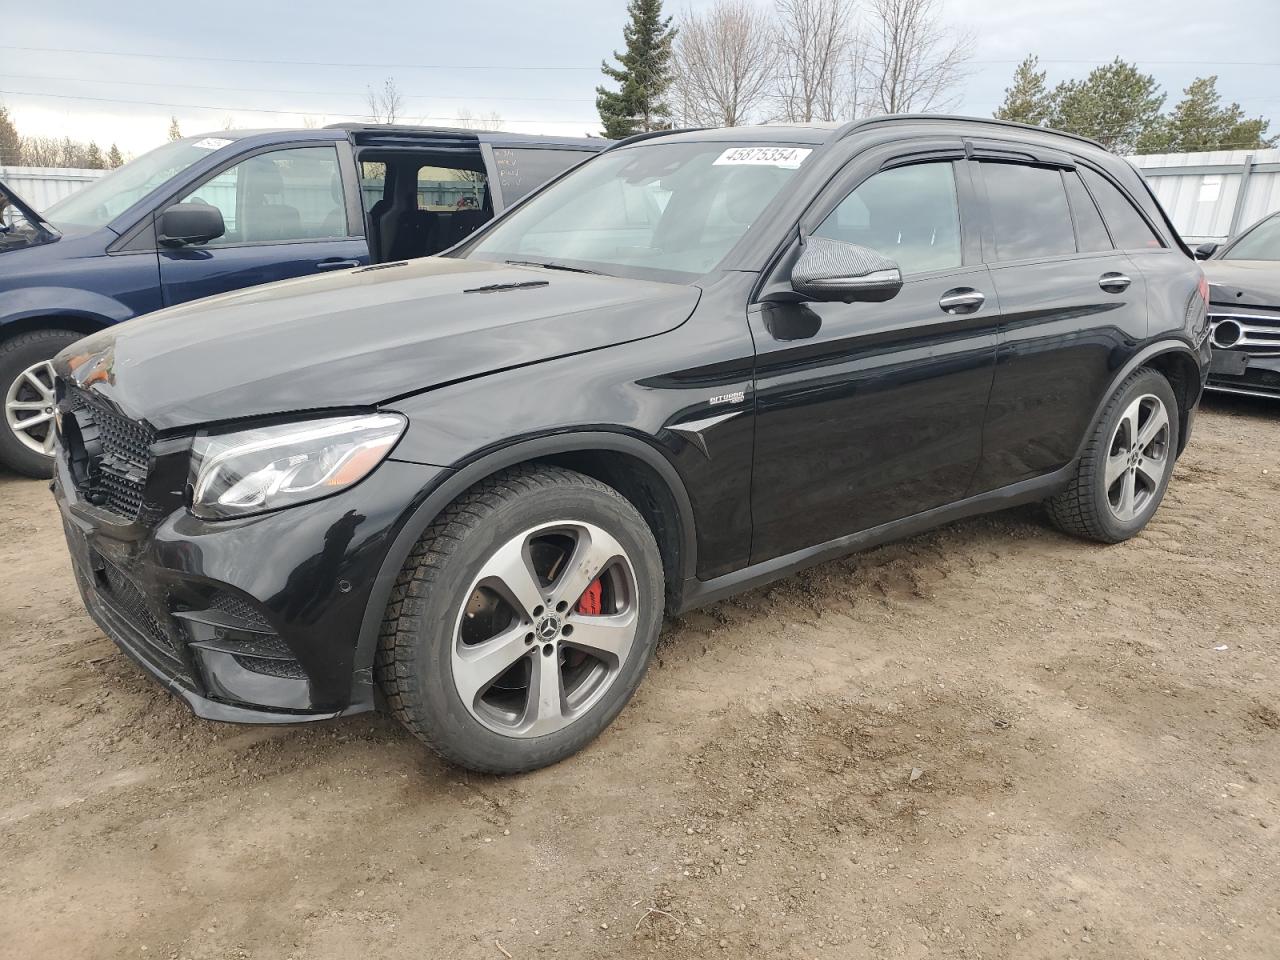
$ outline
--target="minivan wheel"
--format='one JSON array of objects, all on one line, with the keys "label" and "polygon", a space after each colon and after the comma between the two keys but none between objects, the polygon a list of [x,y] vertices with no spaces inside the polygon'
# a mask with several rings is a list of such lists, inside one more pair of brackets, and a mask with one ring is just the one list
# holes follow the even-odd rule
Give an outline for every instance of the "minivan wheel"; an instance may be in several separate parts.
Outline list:
[{"label": "minivan wheel", "polygon": [[65,347],[82,338],[83,334],[61,329],[30,331],[0,342],[0,395],[3,399],[3,417],[0,421],[0,463],[31,477],[46,478],[52,475],[54,428],[54,379],[52,358]]},{"label": "minivan wheel", "polygon": [[1157,371],[1142,367],[1124,381],[1107,406],[1086,447],[1069,489],[1048,501],[1049,514],[1054,523],[1066,533],[1106,543],[1117,543],[1138,534],[1152,518],[1167,489],[1175,460],[1179,430],[1179,410],[1170,383]]},{"label": "minivan wheel", "polygon": [[659,551],[647,523],[623,496],[597,480],[563,468],[540,465],[506,471],[470,490],[443,512],[420,539],[400,572],[383,622],[376,674],[393,714],[414,734],[451,762],[486,773],[516,773],[555,763],[582,748],[610,723],[636,691],[655,648],[662,621],[664,581]]}]

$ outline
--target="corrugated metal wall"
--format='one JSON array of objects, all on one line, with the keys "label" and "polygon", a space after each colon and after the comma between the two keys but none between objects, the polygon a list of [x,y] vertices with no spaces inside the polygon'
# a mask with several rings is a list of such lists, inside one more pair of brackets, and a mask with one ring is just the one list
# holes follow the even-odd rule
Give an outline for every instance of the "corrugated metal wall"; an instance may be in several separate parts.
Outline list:
[{"label": "corrugated metal wall", "polygon": [[1280,149],[1249,151],[1225,151],[1135,156],[1129,158],[1139,167],[1185,240],[1192,244],[1207,240],[1222,240],[1242,230],[1267,214],[1280,209]]},{"label": "corrugated metal wall", "polygon": [[57,201],[79,189],[87,183],[104,176],[108,171],[95,169],[17,167],[0,167],[0,179],[15,193],[38,212],[42,212]]}]

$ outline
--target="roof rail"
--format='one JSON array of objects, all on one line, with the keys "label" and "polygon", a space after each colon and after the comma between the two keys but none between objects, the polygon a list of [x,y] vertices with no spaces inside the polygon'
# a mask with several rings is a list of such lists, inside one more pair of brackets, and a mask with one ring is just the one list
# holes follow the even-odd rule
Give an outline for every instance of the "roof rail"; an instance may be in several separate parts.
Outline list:
[{"label": "roof rail", "polygon": [[702,130],[711,129],[706,127],[686,127],[644,132],[633,135],[614,142],[600,152],[606,152],[619,147],[654,138],[681,133],[696,132]]},{"label": "roof rail", "polygon": [[907,122],[917,120],[942,121],[958,121],[988,124],[1041,133],[1045,133],[1077,140],[1105,151],[1106,147],[1091,138],[1061,130],[991,117],[977,117],[932,113],[921,113],[917,114],[889,114],[852,121],[842,126],[832,135],[831,140],[841,140],[856,130],[865,127],[888,122]]}]

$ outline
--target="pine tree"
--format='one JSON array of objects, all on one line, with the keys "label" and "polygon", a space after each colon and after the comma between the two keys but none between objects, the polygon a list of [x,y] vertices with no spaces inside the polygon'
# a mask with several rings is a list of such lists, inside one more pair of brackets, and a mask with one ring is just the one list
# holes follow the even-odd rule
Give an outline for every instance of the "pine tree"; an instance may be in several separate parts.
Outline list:
[{"label": "pine tree", "polygon": [[602,61],[602,73],[620,86],[617,92],[597,86],[597,109],[604,127],[604,136],[615,139],[666,127],[669,123],[670,110],[663,98],[671,83],[672,44],[675,34],[671,17],[662,17],[662,0],[630,0],[628,7],[630,21],[624,29],[625,53],[614,53],[618,68]]},{"label": "pine tree", "polygon": [[1038,126],[1044,125],[1052,110],[1052,99],[1046,84],[1046,72],[1038,70],[1038,57],[1029,54],[1016,68],[1011,86],[1005,89],[1005,102],[994,112],[994,117]]},{"label": "pine tree", "polygon": [[1108,149],[1118,153],[1132,153],[1141,139],[1161,122],[1160,112],[1165,98],[1153,76],[1143,74],[1134,66],[1117,58],[1109,64],[1095,68],[1084,81],[1072,80],[1057,85],[1051,94],[1052,106],[1048,120],[1049,126],[1095,139]]},{"label": "pine tree", "polygon": [[1183,152],[1258,148],[1269,145],[1263,138],[1268,124],[1265,119],[1246,120],[1243,109],[1235,102],[1223,106],[1216,86],[1217,76],[1195,78],[1184,90],[1184,98],[1178,103],[1168,121],[1169,137],[1165,150]]},{"label": "pine tree", "polygon": [[106,164],[109,169],[114,169],[123,165],[123,158],[117,146],[114,142],[108,152],[106,158]]},{"label": "pine tree", "polygon": [[91,140],[85,153],[85,167],[91,169],[105,169],[105,164],[104,159],[101,151],[97,143]]},{"label": "pine tree", "polygon": [[21,139],[9,113],[4,105],[0,103],[0,165],[17,165],[21,163]]},{"label": "pine tree", "polygon": [[168,131],[168,139],[171,141],[175,141],[182,138],[182,134],[179,127],[179,122],[175,116],[171,116],[171,120]]}]

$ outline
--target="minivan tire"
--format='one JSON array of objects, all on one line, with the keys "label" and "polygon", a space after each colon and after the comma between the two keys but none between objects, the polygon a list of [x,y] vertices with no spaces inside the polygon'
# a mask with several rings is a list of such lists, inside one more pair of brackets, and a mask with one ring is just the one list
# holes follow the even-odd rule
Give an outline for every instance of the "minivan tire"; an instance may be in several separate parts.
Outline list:
[{"label": "minivan tire", "polygon": [[[65,329],[42,329],[22,333],[0,342],[0,409],[9,395],[12,387],[25,371],[38,364],[50,360],[66,347],[82,338],[84,334]],[[22,441],[9,424],[8,411],[0,419],[0,463],[24,475],[36,478],[52,477],[53,458],[33,450]],[[53,421],[48,420],[48,429],[53,430]]]},{"label": "minivan tire", "polygon": [[[412,733],[447,760],[475,771],[498,774],[518,773],[553,764],[581,749],[611,723],[637,690],[658,641],[664,609],[664,576],[661,558],[652,531],[633,505],[614,489],[589,476],[557,466],[538,464],[512,468],[480,483],[443,510],[417,542],[396,580],[382,626],[375,668],[377,680],[392,714]],[[464,615],[472,618],[482,593],[481,578],[507,546],[519,544],[521,557],[532,557],[531,535],[574,524],[600,532],[600,538],[622,548],[612,570],[626,564],[630,586],[617,592],[636,619],[628,651],[608,665],[600,661],[602,687],[583,703],[581,714],[546,735],[505,731],[477,715],[479,702],[490,693],[477,693],[469,706],[460,690],[467,680],[455,680],[454,667],[464,649]],[[523,697],[531,698],[542,662],[554,664],[556,684],[568,701],[569,657],[591,664],[591,658],[573,650],[568,634],[574,622],[584,631],[578,598],[567,607],[564,646],[552,653],[528,638],[545,627],[554,600],[548,599],[543,617],[511,618],[493,637],[506,636],[513,624],[530,624],[513,627],[531,647],[516,662],[527,683]],[[530,698],[524,708],[512,707],[513,724],[534,708]],[[549,597],[563,580],[543,584],[537,595]],[[566,580],[574,570],[569,550],[560,568]],[[520,687],[505,674],[506,688],[495,681],[488,691]]]},{"label": "minivan tire", "polygon": [[[1158,509],[1168,486],[1176,460],[1180,427],[1180,411],[1170,382],[1157,371],[1144,367],[1137,370],[1122,382],[1108,403],[1089,437],[1070,485],[1046,503],[1052,523],[1064,532],[1085,539],[1112,544],[1132,538],[1144,528]],[[1140,507],[1128,517],[1118,514],[1112,503],[1113,486],[1109,487],[1106,477],[1108,458],[1124,447],[1123,440],[1130,428],[1120,429],[1121,419],[1139,401],[1153,408],[1158,400],[1168,421],[1164,436],[1159,480],[1146,494]]]}]

